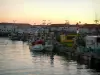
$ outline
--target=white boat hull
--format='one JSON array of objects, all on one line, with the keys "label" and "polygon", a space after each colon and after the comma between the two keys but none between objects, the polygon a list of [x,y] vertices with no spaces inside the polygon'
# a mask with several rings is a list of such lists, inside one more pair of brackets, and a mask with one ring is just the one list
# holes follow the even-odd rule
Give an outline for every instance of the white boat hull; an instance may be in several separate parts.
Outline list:
[{"label": "white boat hull", "polygon": [[33,46],[29,46],[29,49],[35,51],[43,51],[44,48],[42,44],[37,44]]}]

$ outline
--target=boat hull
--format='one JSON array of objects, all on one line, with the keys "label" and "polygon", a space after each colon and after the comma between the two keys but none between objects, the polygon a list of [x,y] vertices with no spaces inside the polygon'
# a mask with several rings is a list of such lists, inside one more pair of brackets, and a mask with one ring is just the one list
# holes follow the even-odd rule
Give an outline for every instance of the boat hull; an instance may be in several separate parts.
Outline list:
[{"label": "boat hull", "polygon": [[30,46],[29,47],[30,50],[35,51],[43,51],[44,49],[43,45],[41,44],[37,44],[33,46],[32,45]]},{"label": "boat hull", "polygon": [[54,48],[53,45],[45,45],[44,49],[46,50],[44,51],[53,51]]},{"label": "boat hull", "polygon": [[93,52],[98,54],[99,53],[100,55],[100,47],[94,48],[89,48],[81,46],[78,46],[77,48],[77,52],[80,53]]}]

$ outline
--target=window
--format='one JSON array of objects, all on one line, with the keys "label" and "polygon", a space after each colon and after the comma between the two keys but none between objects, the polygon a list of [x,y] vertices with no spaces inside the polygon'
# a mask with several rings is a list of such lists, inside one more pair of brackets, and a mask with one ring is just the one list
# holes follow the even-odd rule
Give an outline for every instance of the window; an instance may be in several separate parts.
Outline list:
[{"label": "window", "polygon": [[100,37],[97,37],[97,42],[100,43]]},{"label": "window", "polygon": [[67,36],[68,41],[69,40],[72,40],[75,36]]}]

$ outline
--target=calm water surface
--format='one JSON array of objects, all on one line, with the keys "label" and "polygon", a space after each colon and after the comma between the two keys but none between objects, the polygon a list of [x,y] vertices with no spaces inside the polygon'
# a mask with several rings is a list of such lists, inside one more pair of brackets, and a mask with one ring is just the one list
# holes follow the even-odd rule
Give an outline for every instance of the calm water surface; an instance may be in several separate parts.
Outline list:
[{"label": "calm water surface", "polygon": [[27,43],[24,43],[20,41],[12,41],[7,38],[0,38],[0,75],[96,75],[100,74],[90,69],[86,69],[85,67],[86,67],[85,65],[81,65],[77,64],[77,62],[70,60],[72,61],[67,60],[63,57],[62,56],[54,55],[51,53],[45,53],[47,54],[32,52],[30,51]]}]

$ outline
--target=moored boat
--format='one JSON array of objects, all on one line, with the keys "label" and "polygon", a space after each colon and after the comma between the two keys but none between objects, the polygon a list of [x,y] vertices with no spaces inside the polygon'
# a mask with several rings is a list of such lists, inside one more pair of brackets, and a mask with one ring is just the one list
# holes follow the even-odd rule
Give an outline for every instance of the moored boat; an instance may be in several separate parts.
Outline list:
[{"label": "moored boat", "polygon": [[16,33],[12,33],[8,35],[9,39],[14,40],[21,40],[21,36],[20,36]]},{"label": "moored boat", "polygon": [[35,51],[43,51],[44,49],[43,42],[44,44],[43,40],[37,40],[29,44],[29,49]]},{"label": "moored boat", "polygon": [[77,47],[77,51],[80,52],[84,53],[85,52],[86,53],[87,52],[100,53],[100,36],[88,35],[84,37],[78,37],[75,42],[76,42]]},{"label": "moored boat", "polygon": [[45,51],[53,51],[54,47],[52,40],[47,40],[45,43],[44,47]]}]

